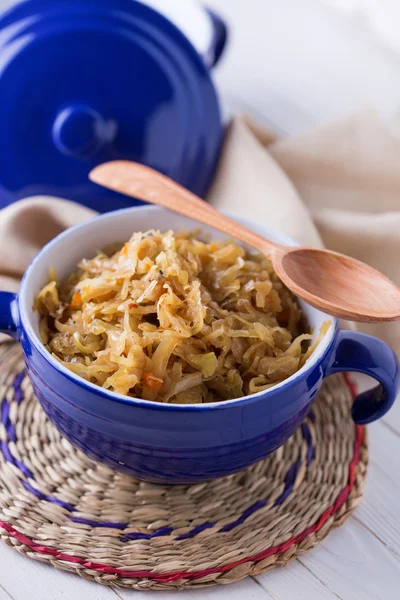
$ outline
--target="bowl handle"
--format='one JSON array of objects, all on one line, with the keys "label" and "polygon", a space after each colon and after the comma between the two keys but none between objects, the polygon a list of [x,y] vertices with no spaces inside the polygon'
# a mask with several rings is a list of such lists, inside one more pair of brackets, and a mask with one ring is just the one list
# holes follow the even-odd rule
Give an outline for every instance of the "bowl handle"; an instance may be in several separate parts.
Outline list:
[{"label": "bowl handle", "polygon": [[17,316],[18,312],[17,307],[17,295],[9,292],[0,291],[0,333],[4,333],[9,335],[12,337],[17,338],[17,323],[18,321]]},{"label": "bowl handle", "polygon": [[352,416],[355,423],[360,424],[367,424],[380,418],[391,408],[400,390],[400,370],[399,361],[395,353],[386,343],[375,337],[357,332],[349,331],[340,331],[336,340],[334,350],[327,369],[326,375],[342,372],[350,371],[363,373],[377,380],[379,385],[358,395],[355,399],[352,409]]}]

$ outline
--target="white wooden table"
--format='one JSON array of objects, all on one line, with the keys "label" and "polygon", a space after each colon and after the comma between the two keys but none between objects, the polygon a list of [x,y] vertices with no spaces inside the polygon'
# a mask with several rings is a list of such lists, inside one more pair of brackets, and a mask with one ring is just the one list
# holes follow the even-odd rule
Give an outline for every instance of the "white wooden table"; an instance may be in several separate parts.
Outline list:
[{"label": "white wooden table", "polygon": [[[220,10],[231,23],[232,37],[229,52],[220,68],[216,78],[221,91],[234,109],[248,112],[283,133],[293,134],[315,124],[340,116],[364,106],[372,106],[385,116],[391,116],[400,106],[400,58],[384,47],[362,23],[350,22],[318,0],[208,0],[208,4]],[[164,600],[172,597],[181,600],[268,600],[400,600],[400,403],[399,399],[398,405],[380,422],[369,427],[370,449],[370,464],[364,501],[341,529],[333,531],[325,541],[285,568],[229,586],[177,593],[128,592],[109,589],[29,560],[0,543],[0,600],[112,600],[116,598],[142,600]],[[0,5],[11,0],[0,0]]]}]

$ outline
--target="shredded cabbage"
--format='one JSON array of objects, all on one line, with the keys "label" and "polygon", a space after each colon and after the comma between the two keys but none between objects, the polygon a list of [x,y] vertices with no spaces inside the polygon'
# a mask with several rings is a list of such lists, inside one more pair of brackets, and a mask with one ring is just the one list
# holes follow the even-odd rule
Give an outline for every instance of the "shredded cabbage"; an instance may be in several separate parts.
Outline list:
[{"label": "shredded cabbage", "polygon": [[46,347],[61,363],[78,375],[102,387],[127,395],[153,401],[176,403],[196,403],[227,400],[240,397],[266,389],[294,374],[311,355],[329,327],[328,321],[311,344],[313,336],[304,332],[305,327],[297,301],[275,274],[270,261],[264,256],[246,251],[233,241],[209,242],[198,239],[197,233],[149,231],[145,233],[135,233],[127,243],[101,252],[94,258],[81,260],[76,271],[65,281],[59,282],[53,269],[50,275],[51,280],[37,296],[34,308],[40,312],[39,332]]}]

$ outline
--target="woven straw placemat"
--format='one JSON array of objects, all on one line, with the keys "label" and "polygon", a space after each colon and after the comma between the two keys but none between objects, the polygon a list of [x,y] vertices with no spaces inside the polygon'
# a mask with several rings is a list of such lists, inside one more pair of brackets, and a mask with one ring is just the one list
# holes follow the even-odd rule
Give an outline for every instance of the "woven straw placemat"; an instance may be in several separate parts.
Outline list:
[{"label": "woven straw placemat", "polygon": [[34,396],[25,372],[20,347],[14,343],[0,344],[0,536],[3,541],[23,554],[104,584],[140,589],[171,589],[233,582],[246,576],[259,574],[276,565],[282,565],[319,542],[334,527],[341,525],[360,501],[367,465],[367,447],[363,428],[354,426],[351,420],[352,387],[350,381],[337,375],[326,381],[310,415],[292,438],[272,455],[238,474],[193,486],[167,486],[144,483],[94,463],[64,440],[48,420]]}]

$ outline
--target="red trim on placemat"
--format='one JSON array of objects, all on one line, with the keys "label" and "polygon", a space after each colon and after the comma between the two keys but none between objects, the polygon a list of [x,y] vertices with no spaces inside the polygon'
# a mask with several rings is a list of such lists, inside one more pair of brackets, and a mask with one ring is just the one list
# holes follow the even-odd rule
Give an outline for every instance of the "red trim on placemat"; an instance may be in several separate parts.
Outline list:
[{"label": "red trim on placemat", "polygon": [[[167,583],[179,579],[195,580],[212,574],[223,573],[246,562],[258,562],[274,554],[282,554],[293,545],[299,543],[312,533],[318,532],[323,526],[329,517],[339,510],[346,501],[354,484],[355,474],[355,469],[359,460],[360,448],[363,442],[364,430],[363,426],[355,425],[356,434],[353,458],[349,466],[348,481],[346,486],[338,496],[333,505],[324,512],[316,523],[296,536],[277,546],[271,547],[258,554],[241,559],[218,568],[211,568],[200,571],[186,571],[166,573],[158,573],[150,571],[127,571],[101,563],[92,562],[78,557],[62,553],[51,547],[35,543],[32,539],[19,532],[13,527],[0,520],[0,527],[6,531],[14,538],[32,551],[42,555],[49,555],[57,559],[74,564],[78,564],[85,568],[105,574],[114,574],[124,578],[130,578],[134,579],[145,578],[161,583]],[[354,398],[357,394],[356,387],[346,373],[344,376],[346,384]]]}]

